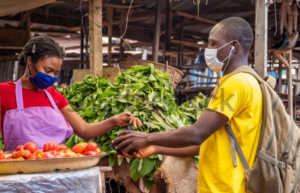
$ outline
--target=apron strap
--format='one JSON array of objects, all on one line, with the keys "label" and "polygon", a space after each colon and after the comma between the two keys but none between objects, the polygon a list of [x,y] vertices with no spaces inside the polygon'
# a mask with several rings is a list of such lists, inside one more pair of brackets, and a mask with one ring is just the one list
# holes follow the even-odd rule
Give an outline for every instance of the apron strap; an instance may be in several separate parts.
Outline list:
[{"label": "apron strap", "polygon": [[52,106],[55,110],[59,110],[53,98],[49,92],[45,89],[43,89],[49,100]]},{"label": "apron strap", "polygon": [[22,80],[20,78],[16,83],[16,95],[17,109],[24,109],[23,98],[22,84]]}]

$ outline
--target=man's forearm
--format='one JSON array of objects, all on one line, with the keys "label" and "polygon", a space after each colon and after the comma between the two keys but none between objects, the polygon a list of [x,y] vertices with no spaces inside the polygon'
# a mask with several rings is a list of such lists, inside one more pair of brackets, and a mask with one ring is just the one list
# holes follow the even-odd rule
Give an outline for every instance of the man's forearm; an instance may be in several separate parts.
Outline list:
[{"label": "man's forearm", "polygon": [[171,148],[158,146],[154,146],[155,150],[155,153],[158,154],[171,156],[180,157],[190,157],[199,155],[200,147],[201,146],[195,145],[197,146],[192,146],[181,148]]},{"label": "man's forearm", "polygon": [[193,125],[189,126],[183,127],[182,128],[168,132],[164,132],[154,133],[149,134],[146,140],[148,145],[153,145],[167,147],[175,148],[191,146],[195,145],[199,145],[203,142],[199,136],[199,132],[195,131],[198,129]]}]

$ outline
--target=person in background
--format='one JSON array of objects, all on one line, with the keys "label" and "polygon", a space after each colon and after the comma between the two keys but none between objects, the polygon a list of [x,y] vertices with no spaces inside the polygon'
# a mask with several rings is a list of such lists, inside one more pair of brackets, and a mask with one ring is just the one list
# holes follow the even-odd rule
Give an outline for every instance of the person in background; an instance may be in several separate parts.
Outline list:
[{"label": "person in background", "polygon": [[28,142],[35,142],[40,150],[45,142],[55,142],[59,144],[63,143],[65,139],[69,138],[73,132],[83,139],[92,139],[100,136],[117,126],[125,126],[131,123],[136,127],[142,126],[140,120],[127,112],[121,114],[110,118],[101,122],[89,124],[82,119],[72,108],[68,103],[64,96],[63,96],[51,86],[56,82],[63,63],[64,52],[57,42],[56,42],[48,36],[44,35],[30,40],[24,47],[22,52],[19,56],[19,65],[27,68],[26,69],[24,76],[16,82],[8,82],[0,84],[0,124],[1,132],[3,137],[6,151],[13,151],[18,145],[22,145]]},{"label": "person in background", "polygon": [[[262,119],[262,93],[258,82],[255,77],[249,74],[240,72],[230,76],[231,73],[240,67],[248,65],[248,54],[253,41],[253,34],[251,26],[243,18],[233,17],[221,21],[210,31],[209,38],[208,47],[205,51],[205,59],[207,64],[210,69],[218,73],[223,70],[223,77],[219,79],[220,85],[217,89],[216,96],[211,99],[206,110],[202,114],[195,124],[177,129],[173,131],[154,133],[149,134],[140,132],[130,131],[124,131],[120,133],[118,138],[112,141],[115,143],[120,143],[117,148],[127,145],[124,154],[128,156],[127,152],[133,148],[139,148],[139,153],[134,156],[141,158],[147,157],[153,154],[157,153],[175,156],[186,156],[188,152],[196,154],[197,146],[199,155],[198,180],[197,190],[201,193],[246,193],[244,169],[238,157],[237,167],[234,166],[231,151],[229,138],[224,127],[229,122],[249,165],[251,169],[254,164],[257,148],[259,141]],[[201,149],[199,154],[199,144]]]}]

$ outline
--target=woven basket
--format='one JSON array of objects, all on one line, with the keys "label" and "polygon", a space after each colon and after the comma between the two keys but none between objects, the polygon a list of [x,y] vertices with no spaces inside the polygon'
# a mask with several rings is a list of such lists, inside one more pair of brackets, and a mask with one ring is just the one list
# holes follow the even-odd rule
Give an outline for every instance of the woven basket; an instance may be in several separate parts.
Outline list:
[{"label": "woven basket", "polygon": [[173,89],[175,89],[179,82],[182,80],[183,72],[175,68],[164,64],[158,63],[151,61],[136,59],[122,59],[119,64],[121,72],[127,71],[127,70],[132,68],[135,65],[147,66],[148,63],[153,63],[156,69],[161,70],[164,74],[167,70],[168,77]]}]

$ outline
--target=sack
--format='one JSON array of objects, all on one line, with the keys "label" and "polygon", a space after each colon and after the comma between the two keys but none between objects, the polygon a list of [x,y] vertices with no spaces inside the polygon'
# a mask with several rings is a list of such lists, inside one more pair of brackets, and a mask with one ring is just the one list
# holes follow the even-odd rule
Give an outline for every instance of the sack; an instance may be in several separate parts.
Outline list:
[{"label": "sack", "polygon": [[274,79],[272,76],[264,79],[260,78],[258,74],[254,70],[247,66],[242,66],[230,74],[226,79],[234,74],[241,72],[251,74],[256,78],[260,85],[263,97],[263,114],[261,132],[254,167],[250,169],[244,155],[232,130],[229,124],[225,126],[230,142],[234,166],[237,166],[235,151],[236,151],[240,159],[246,174],[246,188],[248,192],[259,193],[298,193],[300,190],[300,159],[298,155],[300,154],[300,131],[293,119],[290,115],[288,115],[281,100],[275,91],[269,83],[270,80]]}]

